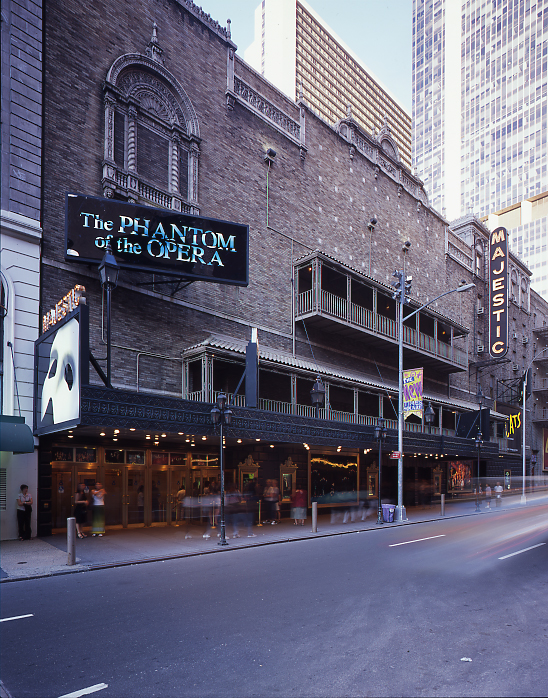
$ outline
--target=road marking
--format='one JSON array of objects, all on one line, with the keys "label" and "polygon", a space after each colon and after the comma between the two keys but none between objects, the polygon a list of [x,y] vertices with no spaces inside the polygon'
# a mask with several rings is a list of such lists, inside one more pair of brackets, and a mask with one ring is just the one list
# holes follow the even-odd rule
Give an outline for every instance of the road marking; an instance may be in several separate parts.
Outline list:
[{"label": "road marking", "polygon": [[445,534],[441,534],[439,535],[433,536],[421,539],[419,539],[398,543],[389,545],[388,547],[394,547],[408,544],[437,538],[441,537],[445,537]]},{"label": "road marking", "polygon": [[4,622],[16,620],[34,616],[34,614],[24,614],[26,615],[14,616],[16,617],[11,617],[0,619],[0,622]]},{"label": "road marking", "polygon": [[62,695],[58,698],[79,698],[82,696],[90,694],[104,689],[108,687],[108,684],[101,683],[67,694]]},{"label": "road marking", "polygon": [[535,548],[540,547],[546,544],[547,543],[539,543],[541,544],[534,545],[529,547],[512,553],[498,558],[499,560],[503,560],[522,553],[526,552]]}]

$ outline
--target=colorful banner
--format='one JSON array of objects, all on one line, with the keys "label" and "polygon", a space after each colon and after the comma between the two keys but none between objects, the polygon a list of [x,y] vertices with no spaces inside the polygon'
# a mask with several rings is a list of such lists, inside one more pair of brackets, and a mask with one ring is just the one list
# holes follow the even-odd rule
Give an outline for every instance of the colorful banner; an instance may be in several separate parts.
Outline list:
[{"label": "colorful banner", "polygon": [[413,414],[422,419],[423,415],[423,368],[411,369],[403,371],[403,402],[404,420]]}]

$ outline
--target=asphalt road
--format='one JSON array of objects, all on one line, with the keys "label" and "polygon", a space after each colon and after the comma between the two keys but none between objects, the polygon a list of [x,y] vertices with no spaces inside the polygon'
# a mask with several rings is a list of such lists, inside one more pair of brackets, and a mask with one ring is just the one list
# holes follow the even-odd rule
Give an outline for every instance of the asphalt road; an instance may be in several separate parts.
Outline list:
[{"label": "asphalt road", "polygon": [[1,619],[34,614],[2,623],[1,678],[13,698],[55,698],[95,686],[97,698],[243,696],[547,696],[548,622],[546,607],[548,576],[548,506],[478,516],[302,541],[156,563],[12,583],[2,586]]}]

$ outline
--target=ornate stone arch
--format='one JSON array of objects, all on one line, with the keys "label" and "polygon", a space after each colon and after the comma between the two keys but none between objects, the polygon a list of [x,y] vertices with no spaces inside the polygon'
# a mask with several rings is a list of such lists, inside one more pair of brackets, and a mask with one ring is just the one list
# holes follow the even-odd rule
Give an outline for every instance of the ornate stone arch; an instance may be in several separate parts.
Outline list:
[{"label": "ornate stone arch", "polygon": [[385,116],[383,125],[378,134],[377,139],[381,147],[386,154],[396,162],[399,163],[401,159],[398,146],[395,140],[391,134],[391,131],[388,125],[387,117]]},{"label": "ornate stone arch", "polygon": [[[121,196],[131,201],[141,201],[189,213],[198,213],[198,168],[200,149],[200,132],[198,119],[190,99],[174,75],[165,67],[158,41],[156,24],[145,54],[134,53],[122,55],[115,60],[108,71],[104,85],[105,137],[102,185],[106,197]],[[151,174],[138,171],[138,127],[140,135],[145,132],[159,144],[165,158],[165,171],[160,168],[161,177],[155,182]],[[120,156],[120,142],[123,156]]]}]

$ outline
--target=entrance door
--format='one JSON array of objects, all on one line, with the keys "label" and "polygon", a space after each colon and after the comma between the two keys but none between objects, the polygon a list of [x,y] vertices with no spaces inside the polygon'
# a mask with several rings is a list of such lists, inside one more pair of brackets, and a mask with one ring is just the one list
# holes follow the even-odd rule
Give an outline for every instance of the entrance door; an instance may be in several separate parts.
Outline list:
[{"label": "entrance door", "polygon": [[168,483],[168,471],[166,467],[165,469],[154,469],[151,473],[151,502],[152,524],[159,523],[167,523],[167,517]]},{"label": "entrance door", "polygon": [[123,525],[123,470],[120,468],[111,468],[105,467],[103,486],[106,492],[105,499],[105,525],[110,526]]},{"label": "entrance door", "polygon": [[74,494],[72,467],[68,466],[64,466],[58,469],[54,468],[52,472],[52,517],[53,529],[62,528],[66,528],[67,524],[67,518],[72,516],[72,509]]},{"label": "entrance door", "polygon": [[168,499],[168,523],[174,523],[183,518],[183,506],[178,504],[177,493],[183,488],[186,492],[187,484],[187,473],[186,469],[178,468],[171,468],[170,473],[170,495]]},{"label": "entrance door", "polygon": [[128,468],[126,471],[126,487],[124,495],[124,500],[123,523],[124,527],[129,526],[136,526],[144,524],[145,490],[145,470],[141,468]]}]

